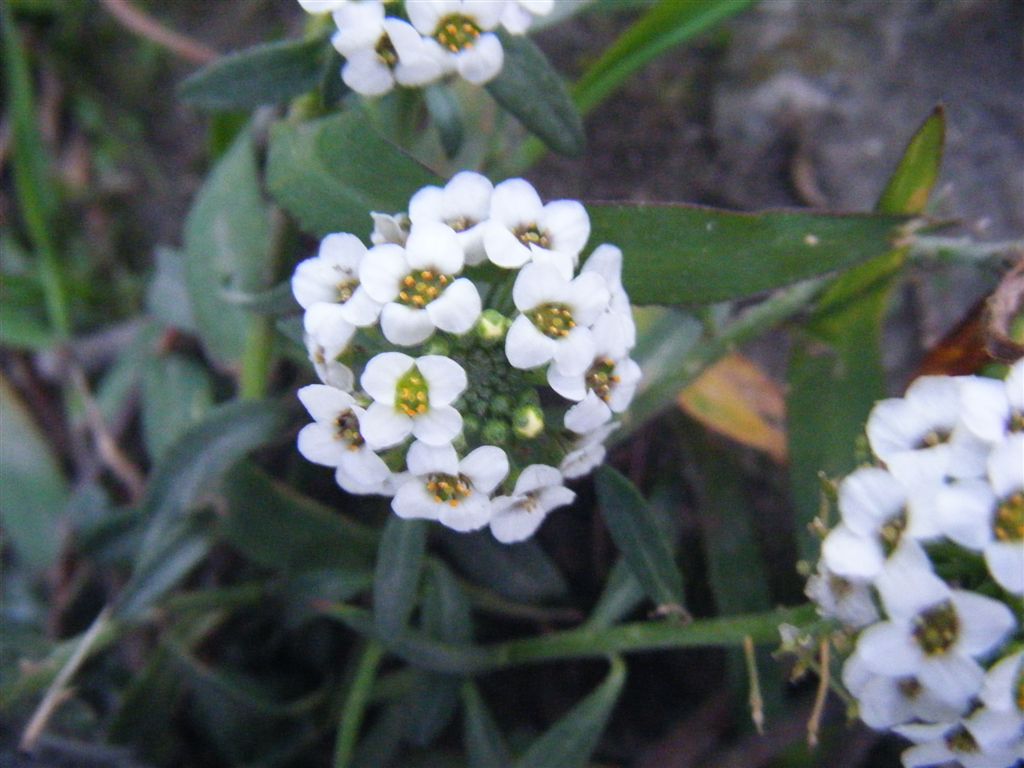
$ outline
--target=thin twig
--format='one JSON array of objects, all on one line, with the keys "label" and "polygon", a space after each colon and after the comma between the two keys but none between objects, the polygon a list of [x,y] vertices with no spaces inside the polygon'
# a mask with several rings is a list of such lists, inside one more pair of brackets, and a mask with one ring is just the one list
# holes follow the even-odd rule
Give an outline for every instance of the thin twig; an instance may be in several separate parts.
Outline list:
[{"label": "thin twig", "polygon": [[764,710],[764,703],[762,695],[754,645],[752,637],[748,635],[744,637],[743,647],[750,687],[748,701],[750,707],[752,720],[758,734],[763,736],[765,723]]},{"label": "thin twig", "polygon": [[807,738],[808,746],[812,748],[817,747],[821,720],[830,684],[831,671],[830,662],[830,643],[828,639],[823,639],[820,644],[819,669],[819,682],[812,711],[807,723]]},{"label": "thin twig", "polygon": [[119,447],[108,427],[80,366],[73,362],[70,370],[73,384],[84,405],[87,420],[99,455],[104,463],[118,479],[128,492],[132,502],[138,501],[144,493],[145,483],[143,474]]},{"label": "thin twig", "polygon": [[167,28],[152,17],[136,8],[127,0],[100,0],[103,7],[119,22],[131,31],[164,47],[181,58],[196,64],[207,64],[219,58],[219,52],[191,38]]},{"label": "thin twig", "polygon": [[89,656],[97,639],[108,624],[110,616],[110,608],[103,608],[79,642],[71,656],[52,682],[24,731],[19,746],[20,751],[31,752],[56,709],[71,695],[67,688],[68,684]]}]

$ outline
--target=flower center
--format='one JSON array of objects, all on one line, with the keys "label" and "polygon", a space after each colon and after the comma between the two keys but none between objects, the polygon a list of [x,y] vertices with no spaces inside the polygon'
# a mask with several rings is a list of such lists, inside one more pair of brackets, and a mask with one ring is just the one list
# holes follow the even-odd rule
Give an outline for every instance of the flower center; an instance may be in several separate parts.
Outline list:
[{"label": "flower center", "polygon": [[959,619],[952,602],[948,600],[919,614],[914,620],[913,636],[921,648],[926,654],[931,656],[944,654],[950,650],[957,640],[959,633]]},{"label": "flower center", "polygon": [[557,339],[567,336],[575,326],[570,308],[565,305],[556,303],[547,303],[533,309],[525,314],[540,331],[550,338]]},{"label": "flower center", "polygon": [[345,303],[350,300],[356,290],[359,286],[359,281],[356,279],[349,279],[337,282],[335,289],[338,303]]},{"label": "flower center", "polygon": [[512,231],[519,241],[528,247],[531,245],[536,245],[547,250],[551,248],[551,241],[549,236],[546,232],[542,232],[535,223],[528,225],[521,225]]},{"label": "flower center", "polygon": [[1020,491],[1008,498],[998,506],[993,525],[994,536],[1001,542],[1019,542],[1024,540],[1024,491]]},{"label": "flower center", "polygon": [[934,429],[922,436],[914,447],[918,449],[930,448],[947,442],[950,436],[950,431],[942,429]]},{"label": "flower center", "polygon": [[456,13],[443,17],[439,22],[434,35],[435,39],[446,49],[452,53],[456,53],[467,48],[472,48],[481,33],[481,29],[472,18]]},{"label": "flower center", "polygon": [[387,34],[382,34],[376,44],[374,50],[378,58],[387,66],[392,69],[398,64],[398,54],[392,42]]},{"label": "flower center", "polygon": [[853,585],[850,581],[834,574],[830,574],[828,585],[830,591],[838,602],[848,597],[853,591]]},{"label": "flower center", "polygon": [[899,514],[889,519],[879,530],[878,536],[884,552],[888,557],[896,549],[907,526],[907,517],[906,512],[900,512]]},{"label": "flower center", "polygon": [[596,361],[587,372],[585,378],[587,388],[594,392],[602,400],[607,402],[614,387],[621,378],[614,373],[615,367],[614,362],[608,358],[602,358]]},{"label": "flower center", "polygon": [[1024,712],[1024,664],[1019,669],[1014,693],[1015,703],[1019,712]]},{"label": "flower center", "polygon": [[476,225],[478,222],[466,216],[462,216],[453,219],[447,220],[446,224],[456,232],[462,232],[467,230]]},{"label": "flower center", "polygon": [[396,387],[396,395],[395,408],[409,416],[424,415],[428,410],[429,389],[425,379],[419,370],[414,366],[398,380]]},{"label": "flower center", "polygon": [[963,726],[957,726],[954,730],[950,731],[944,738],[946,745],[953,753],[968,754],[973,754],[979,752],[979,746],[976,741],[967,729]]},{"label": "flower center", "polygon": [[338,415],[335,421],[335,437],[344,442],[348,443],[349,447],[354,450],[360,447],[364,444],[364,440],[359,430],[359,423],[358,418],[350,409]]},{"label": "flower center", "polygon": [[428,493],[432,494],[434,501],[438,503],[446,503],[454,508],[471,493],[471,488],[468,479],[461,475],[456,476],[442,473],[428,475],[426,486]]},{"label": "flower center", "polygon": [[907,700],[912,701],[916,700],[923,690],[921,683],[913,676],[898,679],[896,684],[900,692]]},{"label": "flower center", "polygon": [[1011,414],[1008,425],[1008,430],[1013,433],[1020,432],[1024,432],[1024,412],[1018,411],[1013,411]]},{"label": "flower center", "polygon": [[452,276],[443,274],[430,270],[423,270],[413,272],[403,278],[401,287],[398,297],[399,303],[415,308],[422,308],[438,297],[453,280]]}]

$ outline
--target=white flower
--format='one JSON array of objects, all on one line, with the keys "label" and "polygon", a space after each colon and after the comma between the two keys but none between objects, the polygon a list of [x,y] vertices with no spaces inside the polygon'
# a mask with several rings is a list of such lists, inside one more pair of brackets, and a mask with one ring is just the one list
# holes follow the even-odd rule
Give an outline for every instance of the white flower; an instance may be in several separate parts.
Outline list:
[{"label": "white flower", "polygon": [[490,217],[484,231],[484,246],[489,260],[502,268],[519,268],[531,261],[554,263],[567,279],[571,278],[579,255],[590,235],[590,220],[585,208],[576,200],[558,200],[544,205],[534,187],[522,179],[516,178],[502,182],[495,187],[491,198]]},{"label": "white flower", "polygon": [[392,503],[393,510],[402,518],[422,518],[436,520],[457,531],[469,531],[481,528],[487,524],[492,514],[490,495],[507,474],[509,468],[507,456],[500,448],[488,445],[477,448],[460,461],[454,448],[449,444],[433,446],[417,441],[409,449],[406,460],[411,476],[398,489]]},{"label": "white flower", "polygon": [[837,619],[845,625],[856,629],[876,622],[879,617],[869,586],[864,583],[855,582],[832,573],[824,563],[819,561],[816,573],[809,578],[804,593],[816,603],[819,613],[826,617]]},{"label": "white flower", "polygon": [[921,768],[938,766],[953,762],[959,763],[964,768],[1013,768],[1022,757],[1018,749],[986,749],[978,741],[973,731],[971,718],[958,723],[912,724],[898,727],[893,730],[917,744],[902,753],[902,762],[905,768]]},{"label": "white flower", "polygon": [[362,387],[374,401],[361,419],[361,431],[366,441],[376,450],[397,445],[411,435],[428,445],[444,445],[457,436],[462,426],[462,415],[451,405],[467,387],[466,373],[458,363],[444,356],[430,355],[415,358],[396,352],[386,352],[377,355],[368,362],[360,380]]},{"label": "white flower", "polygon": [[330,305],[332,309],[320,309],[326,316],[317,320],[317,324],[330,321],[328,316],[333,316],[339,323],[343,322],[359,327],[371,326],[376,322],[382,306],[372,299],[360,284],[359,275],[360,265],[366,256],[367,248],[356,236],[346,233],[329,234],[321,243],[317,256],[302,261],[296,268],[291,280],[292,291],[300,306],[307,310],[320,303]]},{"label": "white flower", "polygon": [[951,707],[934,696],[916,678],[908,676],[900,678],[877,675],[869,669],[860,652],[854,652],[845,662],[842,672],[843,685],[858,699],[858,716],[868,725],[877,730],[887,729],[916,719],[932,722],[954,722],[960,715],[959,709]]},{"label": "white flower", "polygon": [[534,464],[525,468],[517,479],[512,495],[496,497],[492,501],[494,515],[490,522],[490,529],[495,538],[503,543],[511,543],[525,540],[534,534],[550,511],[562,506],[571,504],[576,494],[562,484],[562,475],[557,468],[541,464]]},{"label": "white flower", "polygon": [[980,688],[984,672],[975,659],[998,647],[1015,626],[1015,619],[1007,606],[995,600],[965,590],[953,590],[933,572],[927,556],[916,542],[904,541],[889,562],[876,584],[890,620],[868,627],[858,638],[857,650],[869,671],[879,675],[899,678],[914,677],[936,698],[954,708],[963,709]]},{"label": "white flower", "polygon": [[523,34],[528,30],[536,16],[546,16],[551,12],[554,6],[554,0],[510,0],[505,6],[501,19],[502,24],[511,34]]},{"label": "white flower", "polygon": [[1002,440],[1008,432],[1024,430],[1024,357],[1013,365],[1004,381],[980,377],[962,377],[957,380],[961,396],[960,419],[965,429],[982,441],[992,444]]},{"label": "white flower", "polygon": [[298,397],[315,421],[302,429],[298,436],[298,449],[308,460],[321,465],[337,468],[336,478],[340,486],[351,493],[366,494],[383,492],[392,474],[385,462],[370,449],[360,432],[360,421],[365,412],[350,394],[326,385],[310,385],[299,389]]},{"label": "white flower", "polygon": [[374,223],[374,227],[370,236],[372,245],[380,245],[386,243],[392,243],[405,247],[411,224],[408,217],[405,213],[388,214],[377,212],[371,212],[371,217]]},{"label": "white flower", "polygon": [[497,36],[490,32],[500,21],[504,3],[487,0],[417,0],[406,4],[406,8],[410,21],[417,31],[426,38],[437,60],[449,71],[456,71],[469,82],[480,85],[494,78],[501,70],[503,63],[503,49]]},{"label": "white flower", "polygon": [[350,368],[339,361],[338,357],[345,349],[350,337],[346,336],[329,346],[324,344],[323,333],[319,338],[307,332],[303,336],[309,358],[322,382],[335,388],[348,392],[354,388],[354,377]]},{"label": "white flower", "polygon": [[444,187],[426,186],[414,194],[409,203],[409,218],[414,225],[430,222],[441,223],[455,231],[464,253],[467,264],[474,265],[484,261],[486,257],[483,245],[483,228],[489,214],[493,186],[487,178],[477,173],[464,171],[455,175]]},{"label": "white flower", "polygon": [[862,467],[846,477],[839,486],[838,504],[842,522],[833,529],[823,541],[822,558],[832,572],[851,579],[869,581],[877,577],[885,565],[886,559],[899,545],[905,536],[918,540],[936,537],[939,532],[932,509],[926,505],[912,505],[904,485],[887,470],[875,467]]},{"label": "white flower", "polygon": [[514,368],[532,369],[552,361],[563,375],[571,376],[585,372],[594,360],[596,347],[591,328],[607,306],[609,296],[603,278],[593,273],[582,274],[569,281],[556,267],[546,264],[530,264],[522,269],[513,285],[513,301],[521,314],[516,317],[506,336],[505,354]]},{"label": "white flower", "polygon": [[351,2],[351,0],[298,0],[301,7],[308,13],[315,14],[332,12]]},{"label": "white flower", "polygon": [[577,440],[572,449],[563,459],[559,466],[563,476],[568,479],[574,479],[584,476],[604,461],[606,450],[604,443],[605,439],[620,426],[618,422],[612,422],[601,427]]},{"label": "white flower", "polygon": [[980,745],[987,749],[1016,747],[1019,753],[1024,754],[1024,671],[1024,651],[1019,651],[998,661],[986,674],[979,697],[983,705],[970,717],[970,729]]},{"label": "white flower", "polygon": [[394,244],[384,244],[374,247],[363,262],[360,271],[360,279],[371,297],[384,305],[379,319],[384,337],[393,343],[405,346],[419,344],[431,336],[436,328],[454,334],[464,334],[472,328],[481,312],[481,300],[476,287],[468,278],[455,278],[464,267],[464,256],[456,234],[448,227],[439,223],[427,222],[413,228],[404,248]]},{"label": "white flower", "polygon": [[[321,358],[326,366],[339,357],[347,348],[356,331],[356,327],[339,316],[340,305],[320,302],[307,309],[303,317],[303,327],[307,343],[307,349]],[[351,389],[351,386],[343,386],[342,389]],[[326,383],[325,376],[321,372],[321,377]]]},{"label": "white flower", "polygon": [[595,249],[585,262],[581,270],[582,273],[595,272],[603,277],[610,293],[610,300],[606,313],[612,321],[609,328],[608,341],[610,354],[614,357],[622,357],[636,345],[636,329],[629,298],[623,287],[621,280],[622,264],[622,253],[620,249],[610,244],[602,244]]},{"label": "white flower", "polygon": [[893,473],[911,487],[941,482],[946,477],[977,477],[983,474],[988,447],[963,429],[957,430],[960,400],[958,386],[954,378],[946,376],[926,376],[918,379],[909,387],[904,398],[893,398],[877,402],[869,417],[866,429],[871,448]]}]

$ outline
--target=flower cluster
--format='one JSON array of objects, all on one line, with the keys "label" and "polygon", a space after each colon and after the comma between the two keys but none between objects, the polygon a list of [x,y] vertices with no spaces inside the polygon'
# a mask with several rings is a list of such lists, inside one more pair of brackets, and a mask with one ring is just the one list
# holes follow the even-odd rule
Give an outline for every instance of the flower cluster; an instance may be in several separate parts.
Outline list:
[{"label": "flower cluster", "polygon": [[397,86],[420,87],[455,74],[474,84],[484,84],[499,74],[504,60],[503,48],[495,31],[500,25],[513,34],[524,34],[536,17],[550,14],[555,0],[376,0],[298,0],[309,13],[331,12],[337,29],[332,38],[333,46],[347,59],[342,71],[343,81],[356,92],[369,96],[383,95]]},{"label": "flower cluster", "polygon": [[857,700],[860,717],[872,728],[893,730],[916,743],[902,757],[907,768],[957,762],[968,768],[1008,768],[1024,758],[1024,655],[1021,651],[1021,615],[1024,590],[1024,361],[1019,361],[1004,381],[989,378],[932,376],[919,378],[902,398],[884,400],[874,407],[865,430],[877,464],[858,468],[838,485],[839,522],[824,538],[818,572],[808,583],[808,592],[823,615],[838,620],[856,643],[843,668],[843,684]]},{"label": "flower cluster", "polygon": [[629,301],[621,282],[622,253],[612,245],[599,245],[579,267],[590,232],[589,216],[579,201],[561,200],[544,204],[532,186],[520,178],[494,185],[482,175],[462,171],[442,187],[426,186],[411,197],[406,214],[375,214],[370,248],[353,234],[337,233],[323,239],[317,255],[298,264],[292,279],[292,291],[303,310],[308,352],[322,383],[303,387],[298,395],[314,420],[299,433],[298,448],[307,459],[336,469],[337,484],[350,493],[393,496],[392,508],[400,517],[433,519],[462,532],[488,526],[498,540],[509,543],[530,537],[550,511],[575,499],[563,481],[585,475],[605,458],[604,440],[618,426],[615,417],[629,406],[641,374],[629,355],[636,337]]}]

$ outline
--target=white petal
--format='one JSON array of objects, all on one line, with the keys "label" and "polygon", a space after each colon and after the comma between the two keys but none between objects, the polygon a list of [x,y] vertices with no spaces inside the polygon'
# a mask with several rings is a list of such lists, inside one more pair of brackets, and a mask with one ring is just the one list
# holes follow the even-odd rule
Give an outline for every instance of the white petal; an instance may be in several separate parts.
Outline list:
[{"label": "white petal", "polygon": [[881,524],[894,517],[902,511],[908,499],[904,486],[886,470],[874,467],[864,467],[856,470],[845,478],[839,487],[838,504],[844,523],[856,534],[866,536],[876,534]]},{"label": "white petal", "polygon": [[393,406],[377,402],[373,402],[360,420],[360,431],[368,445],[376,451],[397,445],[406,439],[413,431],[413,420],[408,416],[395,410]]},{"label": "white petal", "polygon": [[573,316],[578,325],[587,326],[593,325],[607,308],[610,296],[606,283],[600,275],[591,272],[582,274],[573,280],[569,288],[568,303],[572,306]]},{"label": "white petal", "polygon": [[540,509],[528,510],[520,506],[515,506],[508,511],[494,515],[490,522],[490,529],[493,536],[499,541],[506,544],[519,542],[529,538],[534,534],[546,517],[546,513]]},{"label": "white petal", "polygon": [[461,272],[464,265],[464,257],[461,245],[454,231],[446,225],[438,222],[427,221],[413,225],[406,244],[406,259],[410,268],[416,270],[430,269],[449,275]]},{"label": "white petal", "polygon": [[557,269],[563,280],[568,281],[573,278],[576,263],[574,257],[567,252],[544,249],[532,243],[529,247],[531,258],[531,263],[548,265]]},{"label": "white petal", "polygon": [[587,396],[588,390],[586,386],[585,375],[581,374],[568,375],[561,372],[554,366],[550,366],[547,372],[548,385],[564,398],[575,401],[581,401]]},{"label": "white petal", "polygon": [[919,680],[926,688],[928,692],[954,709],[962,710],[980,689],[984,675],[983,669],[972,659],[953,653],[937,656],[925,657],[916,675]]},{"label": "white petal", "polygon": [[861,581],[872,580],[881,572],[885,560],[881,547],[873,537],[859,535],[844,524],[840,524],[828,533],[822,545],[822,559],[830,570],[840,576]]},{"label": "white petal", "polygon": [[351,409],[355,402],[354,398],[348,393],[330,386],[313,384],[300,388],[297,394],[303,405],[315,421],[333,423],[339,415]]},{"label": "white petal", "polygon": [[634,360],[628,358],[615,363],[615,374],[620,378],[611,393],[608,402],[610,409],[616,413],[622,413],[629,407],[642,376],[642,372],[639,366]]},{"label": "white petal", "polygon": [[513,229],[522,224],[536,224],[541,214],[543,207],[541,200],[533,186],[522,178],[512,178],[495,185],[491,200],[490,217],[503,225],[508,229]]},{"label": "white petal", "polygon": [[426,355],[417,358],[416,365],[427,383],[429,403],[432,407],[449,405],[457,399],[466,388],[468,383],[466,372],[459,364],[450,358],[439,355]]},{"label": "white petal", "polygon": [[492,515],[492,509],[489,499],[485,496],[478,493],[473,493],[455,506],[450,504],[440,505],[438,520],[448,527],[460,532],[466,532],[479,529],[486,526]]},{"label": "white petal", "polygon": [[1024,543],[1017,541],[994,541],[987,546],[984,551],[984,557],[990,573],[997,583],[1010,593],[1019,596],[1024,595]]},{"label": "white petal", "polygon": [[387,465],[378,455],[367,449],[346,451],[339,464],[336,475],[336,480],[341,488],[351,493],[364,494],[384,493],[384,486],[392,474]]},{"label": "white petal", "polygon": [[348,445],[336,437],[334,431],[319,423],[313,423],[307,425],[300,430],[297,440],[297,446],[300,453],[308,460],[314,463],[335,468],[339,463],[343,454],[348,450]]},{"label": "white petal", "polygon": [[313,257],[300,262],[297,266],[291,280],[292,293],[300,306],[306,309],[320,302],[333,302],[337,300],[337,291],[333,280],[334,270],[317,257]]},{"label": "white petal", "polygon": [[440,507],[427,492],[421,479],[412,478],[399,487],[391,503],[392,510],[400,517],[406,519],[424,519],[437,520]]},{"label": "white petal", "polygon": [[381,303],[392,301],[399,295],[401,281],[410,271],[405,256],[405,251],[401,246],[391,243],[384,243],[369,250],[360,267],[359,276],[360,283],[372,299]]},{"label": "white petal", "polygon": [[345,320],[343,313],[343,305],[331,303],[316,303],[306,310],[303,319],[304,330],[317,344],[335,356],[344,351],[356,330],[354,326]]},{"label": "white petal", "polygon": [[998,647],[1006,636],[1016,627],[1016,621],[1010,609],[1002,602],[965,590],[952,590],[951,599],[956,609],[960,627],[957,649],[965,654],[976,657],[984,655]]},{"label": "white petal", "polygon": [[572,406],[566,413],[564,417],[564,425],[568,429],[579,434],[586,434],[606,423],[612,418],[612,413],[607,404],[591,390],[582,401]]},{"label": "white petal", "polygon": [[513,367],[521,369],[528,369],[535,368],[546,363],[551,360],[555,353],[555,342],[540,332],[526,316],[520,314],[513,322],[506,336],[505,349],[507,358]]},{"label": "white petal", "polygon": [[967,480],[942,487],[935,495],[933,501],[939,526],[945,535],[962,546],[977,551],[982,550],[992,538],[992,518],[997,500],[986,482],[973,480]]},{"label": "white petal", "polygon": [[383,30],[382,25],[385,13],[383,5],[379,3],[351,2],[343,5],[334,11],[333,19],[338,29],[332,40],[339,53],[347,57],[361,49],[372,52]]},{"label": "white petal", "polygon": [[501,20],[502,24],[508,32],[514,35],[522,35],[528,30],[532,23],[533,17],[530,13],[515,3],[508,3],[505,6]]},{"label": "white petal", "polygon": [[992,379],[973,376],[965,376],[957,379],[961,399],[959,413],[961,422],[972,434],[989,443],[995,443],[1005,435],[1010,417],[1010,405],[1006,395],[1006,383]]},{"label": "white petal", "polygon": [[1011,435],[993,449],[988,461],[988,476],[993,490],[999,499],[1005,499],[1024,489],[1024,433],[1017,433]]},{"label": "white petal", "polygon": [[555,365],[564,373],[568,375],[585,373],[592,363],[595,355],[595,346],[592,333],[589,328],[577,326],[565,337],[555,341],[555,348],[553,358]]},{"label": "white petal", "polygon": [[554,265],[547,264],[530,264],[522,269],[516,278],[513,288],[513,301],[517,309],[521,311],[528,311],[546,303],[558,302],[562,301],[568,286],[568,282]]},{"label": "white petal", "polygon": [[459,278],[446,288],[441,295],[425,307],[432,324],[440,330],[458,335],[466,333],[473,327],[480,315],[482,309],[480,296],[475,285],[468,278]]},{"label": "white petal", "polygon": [[353,54],[348,58],[342,69],[342,79],[346,85],[354,91],[365,96],[380,96],[392,90],[395,84],[395,79],[390,68],[371,49]]},{"label": "white petal", "polygon": [[909,701],[901,693],[896,680],[881,676],[874,676],[857,695],[859,716],[870,727],[877,730],[882,730],[910,721],[915,716]]},{"label": "white petal", "polygon": [[364,391],[377,401],[393,407],[396,397],[396,388],[398,380],[408,372],[414,364],[414,359],[408,355],[396,352],[384,352],[375,356],[368,362],[360,379],[360,383]]},{"label": "white petal", "polygon": [[461,0],[461,11],[472,18],[481,29],[486,30],[493,29],[500,21],[503,11],[503,3],[490,0]]},{"label": "white petal", "polygon": [[904,768],[920,768],[940,766],[954,760],[955,756],[941,739],[940,741],[925,743],[914,746],[904,751],[901,756],[901,761]]},{"label": "white petal", "polygon": [[1005,380],[1006,394],[1011,409],[1018,414],[1024,412],[1024,357],[1012,365],[1008,374]]},{"label": "white petal", "polygon": [[508,458],[503,450],[495,446],[485,445],[474,450],[460,461],[460,471],[471,479],[474,487],[483,494],[490,494],[507,475],[509,470]]},{"label": "white petal", "polygon": [[457,58],[458,73],[471,84],[481,85],[491,80],[498,75],[502,68],[504,59],[504,54],[502,46],[497,36],[493,34],[483,34],[477,40],[473,47],[462,52]]},{"label": "white petal", "polygon": [[354,292],[350,298],[342,305],[340,314],[351,324],[358,327],[367,327],[376,323],[382,308],[381,304],[372,299],[366,291],[360,286]]},{"label": "white petal", "polygon": [[558,200],[545,205],[538,223],[541,230],[547,232],[551,239],[552,250],[561,251],[576,255],[583,249],[590,235],[590,220],[585,208],[580,202],[572,200]]},{"label": "white petal", "polygon": [[488,259],[498,266],[508,269],[521,267],[529,262],[531,257],[531,252],[510,230],[501,223],[492,219],[483,224],[483,244]]},{"label": "white petal", "polygon": [[521,473],[515,484],[514,494],[520,496],[550,486],[561,486],[562,476],[558,469],[548,465],[534,464],[526,467]]},{"label": "white petal", "polygon": [[435,327],[425,309],[417,309],[392,302],[385,305],[382,310],[380,318],[381,331],[387,340],[399,346],[414,346],[424,341],[434,333]]},{"label": "white petal", "polygon": [[550,486],[541,490],[538,495],[537,499],[539,506],[547,512],[573,503],[576,497],[575,492],[563,486]]},{"label": "white petal", "polygon": [[487,177],[470,171],[462,171],[451,178],[444,188],[442,215],[445,220],[464,218],[472,222],[480,223],[488,218],[493,185]]},{"label": "white petal", "polygon": [[412,430],[413,435],[420,441],[432,445],[443,445],[452,441],[461,431],[463,422],[461,414],[454,408],[450,406],[439,406],[430,408],[426,413],[415,418]]},{"label": "white petal", "polygon": [[581,269],[581,273],[595,272],[603,277],[610,290],[621,288],[622,252],[618,247],[610,244],[603,244],[598,246],[588,258]]},{"label": "white petal", "polygon": [[1019,651],[1000,660],[988,671],[980,696],[981,701],[989,708],[996,711],[1021,712],[1016,703],[1016,690],[1021,673],[1021,665],[1024,660],[1024,651]]},{"label": "white petal", "polygon": [[308,13],[325,13],[333,11],[348,3],[351,0],[298,0],[301,7]]},{"label": "white petal", "polygon": [[406,4],[406,11],[410,21],[417,31],[424,35],[432,35],[442,17],[452,12],[458,7],[456,3],[450,2],[446,3],[433,0],[416,0]]},{"label": "white petal", "polygon": [[430,445],[416,440],[411,446],[406,457],[406,463],[409,471],[416,475],[425,475],[437,473],[457,476],[459,469],[458,457],[452,444]]},{"label": "white petal", "polygon": [[924,609],[949,598],[950,589],[942,579],[935,575],[927,555],[918,543],[905,537],[890,556],[875,584],[888,614],[895,618],[910,620]]},{"label": "white petal", "polygon": [[857,643],[857,651],[863,659],[865,666],[874,673],[891,677],[914,675],[920,666],[922,655],[907,628],[891,622],[883,622],[867,627],[859,637]]},{"label": "white petal", "polygon": [[444,220],[442,207],[444,194],[442,188],[435,186],[426,186],[417,191],[410,199],[408,209],[409,218],[415,224],[429,221],[439,222]]}]

